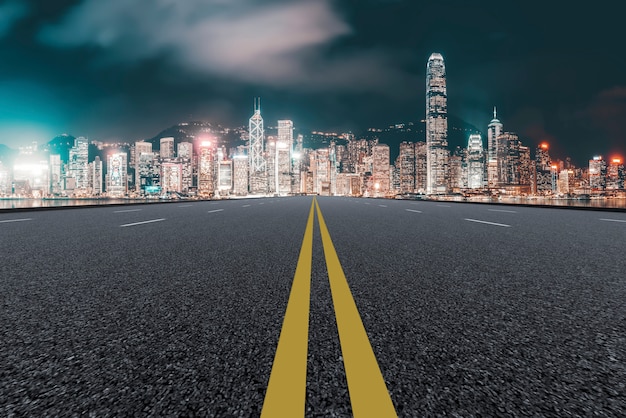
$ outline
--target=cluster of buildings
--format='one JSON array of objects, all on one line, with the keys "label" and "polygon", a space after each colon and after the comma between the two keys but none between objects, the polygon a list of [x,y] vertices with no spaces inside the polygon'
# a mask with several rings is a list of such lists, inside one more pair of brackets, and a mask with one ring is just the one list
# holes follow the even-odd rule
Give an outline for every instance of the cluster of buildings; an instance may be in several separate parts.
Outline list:
[{"label": "cluster of buildings", "polygon": [[89,141],[83,137],[75,138],[66,162],[55,152],[39,160],[36,146],[23,147],[12,168],[0,163],[0,196],[42,197],[53,196],[88,197],[164,197],[197,196],[201,198],[258,195],[279,195],[316,194],[323,195],[389,197],[405,194],[443,195],[456,194],[472,195],[559,196],[599,194],[624,192],[624,164],[620,158],[605,159],[599,156],[590,159],[588,167],[576,168],[568,158],[565,162],[550,158],[548,143],[542,143],[533,151],[513,132],[506,131],[494,108],[493,118],[487,127],[486,145],[480,133],[469,134],[466,146],[450,150],[448,144],[447,97],[445,64],[441,54],[433,53],[427,62],[425,141],[401,142],[396,160],[390,161],[390,146],[373,139],[358,138],[353,134],[315,134],[328,137],[327,146],[314,148],[305,147],[303,135],[294,136],[294,126],[292,120],[278,120],[274,135],[266,135],[259,99],[255,99],[254,109],[244,136],[247,144],[229,149],[215,133],[177,142],[174,137],[161,137],[156,150],[152,142],[140,141],[122,146],[93,142],[107,157],[89,159]]}]

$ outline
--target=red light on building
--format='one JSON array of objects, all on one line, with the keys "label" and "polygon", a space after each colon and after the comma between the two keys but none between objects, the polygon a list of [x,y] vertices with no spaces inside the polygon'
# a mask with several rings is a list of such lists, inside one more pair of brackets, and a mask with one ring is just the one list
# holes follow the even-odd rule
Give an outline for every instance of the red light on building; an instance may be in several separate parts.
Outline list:
[{"label": "red light on building", "polygon": [[621,157],[613,157],[612,159],[612,163],[617,164],[621,164],[623,160],[622,159]]},{"label": "red light on building", "polygon": [[547,150],[549,147],[547,142],[544,142],[540,144],[540,148],[544,150]]}]

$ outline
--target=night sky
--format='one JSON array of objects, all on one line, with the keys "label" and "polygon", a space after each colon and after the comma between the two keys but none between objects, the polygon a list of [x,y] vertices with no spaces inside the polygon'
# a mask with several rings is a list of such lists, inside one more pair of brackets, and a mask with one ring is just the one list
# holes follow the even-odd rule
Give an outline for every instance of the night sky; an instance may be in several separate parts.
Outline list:
[{"label": "night sky", "polygon": [[626,35],[622,16],[614,1],[584,2],[585,7],[557,6],[549,1],[490,1],[342,0],[183,0],[0,0],[0,143],[15,147],[34,141],[43,143],[62,132],[104,141],[116,139],[133,141],[153,136],[166,127],[185,120],[205,120],[231,127],[245,125],[251,114],[254,96],[262,96],[262,112],[268,126],[278,119],[292,119],[298,128],[355,131],[425,118],[425,70],[429,54],[440,51],[447,65],[448,111],[485,132],[495,104],[505,130],[517,132],[525,144],[534,148],[540,141],[550,141],[553,155],[562,158],[569,156],[580,166],[595,155],[626,154]]}]

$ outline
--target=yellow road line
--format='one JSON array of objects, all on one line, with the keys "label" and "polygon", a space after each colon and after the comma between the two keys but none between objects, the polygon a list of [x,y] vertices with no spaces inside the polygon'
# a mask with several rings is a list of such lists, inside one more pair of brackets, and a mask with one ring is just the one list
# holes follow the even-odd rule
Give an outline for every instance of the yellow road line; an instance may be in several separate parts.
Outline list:
[{"label": "yellow road line", "polygon": [[321,212],[319,204],[315,202],[329,278],[340,342],[353,414],[355,418],[370,417],[380,418],[397,417],[394,407],[354,300]]},{"label": "yellow road line", "polygon": [[280,417],[304,417],[305,413],[308,336],[313,235],[314,211],[315,199],[311,206],[303,240],[278,344],[261,414],[261,418]]}]

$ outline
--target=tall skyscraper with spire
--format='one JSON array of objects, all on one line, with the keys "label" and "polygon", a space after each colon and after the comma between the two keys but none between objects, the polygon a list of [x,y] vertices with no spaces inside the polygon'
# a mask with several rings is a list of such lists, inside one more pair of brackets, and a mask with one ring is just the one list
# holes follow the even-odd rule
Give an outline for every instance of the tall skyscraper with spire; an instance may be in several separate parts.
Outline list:
[{"label": "tall skyscraper with spire", "polygon": [[249,148],[248,152],[249,166],[249,185],[251,194],[263,194],[267,192],[267,180],[265,159],[263,154],[264,148],[264,128],[263,119],[261,115],[260,98],[255,98],[254,103],[254,112],[252,116],[249,120]]},{"label": "tall skyscraper with spire", "polygon": [[497,111],[494,105],[493,118],[488,126],[487,171],[487,184],[489,188],[497,187],[499,179],[498,172],[498,147],[497,138],[503,133],[503,125],[497,118]]},{"label": "tall skyscraper with spire", "polygon": [[427,194],[446,193],[449,188],[448,169],[449,151],[447,147],[447,98],[445,65],[442,55],[438,53],[432,53],[427,63],[426,82],[426,132],[427,154]]}]

